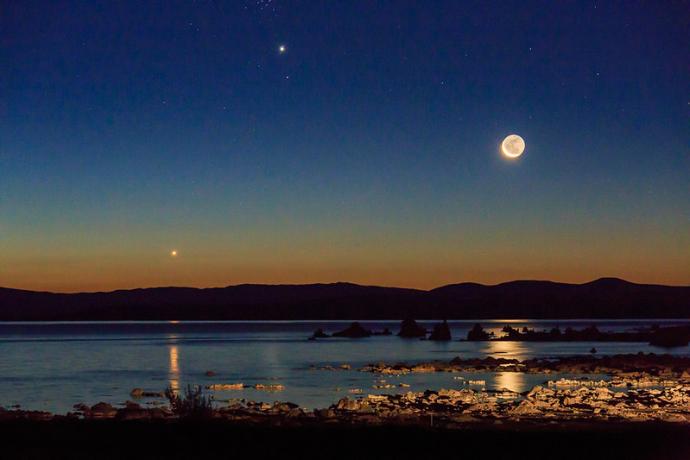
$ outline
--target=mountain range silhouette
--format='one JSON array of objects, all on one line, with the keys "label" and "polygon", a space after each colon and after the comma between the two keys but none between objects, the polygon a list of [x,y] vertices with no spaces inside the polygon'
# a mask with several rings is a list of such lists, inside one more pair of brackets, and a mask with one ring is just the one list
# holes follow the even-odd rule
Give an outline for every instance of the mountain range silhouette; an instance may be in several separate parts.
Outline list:
[{"label": "mountain range silhouette", "polygon": [[164,287],[84,293],[56,293],[0,288],[0,321],[141,320],[212,320],[391,319],[414,318],[420,319],[577,318],[690,318],[690,286],[670,286],[633,283],[615,278],[603,278],[582,284],[521,280],[492,285],[469,283],[452,284],[429,290],[359,285],[341,282],[329,284],[281,285],[246,284],[217,288]]}]

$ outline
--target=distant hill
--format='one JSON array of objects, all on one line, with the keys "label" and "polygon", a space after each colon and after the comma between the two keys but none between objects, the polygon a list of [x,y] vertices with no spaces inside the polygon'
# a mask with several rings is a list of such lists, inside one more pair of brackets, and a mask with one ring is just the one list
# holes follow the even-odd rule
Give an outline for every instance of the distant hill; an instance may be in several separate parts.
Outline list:
[{"label": "distant hill", "polygon": [[589,283],[572,284],[543,281],[515,281],[494,285],[467,283],[448,285],[428,291],[422,290],[358,285],[349,283],[294,285],[255,285],[251,284],[205,289],[170,287],[69,294],[42,292],[0,288],[0,321],[75,320],[279,320],[306,319],[397,319],[407,317],[424,319],[522,318],[690,318],[690,286],[670,286],[637,284],[614,278],[603,278]]}]

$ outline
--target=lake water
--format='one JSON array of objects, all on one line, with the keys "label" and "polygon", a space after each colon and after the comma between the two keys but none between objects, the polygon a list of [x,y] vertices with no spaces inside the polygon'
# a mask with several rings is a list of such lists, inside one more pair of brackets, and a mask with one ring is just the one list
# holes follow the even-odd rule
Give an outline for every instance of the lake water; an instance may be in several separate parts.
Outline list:
[{"label": "lake water", "polygon": [[[286,388],[283,392],[270,393],[249,389],[213,393],[216,399],[245,398],[260,401],[291,401],[308,408],[326,407],[358,387],[365,393],[375,393],[461,387],[461,381],[454,379],[458,374],[439,373],[386,377],[388,384],[408,383],[411,387],[382,390],[372,389],[380,377],[371,373],[356,372],[357,368],[372,362],[413,362],[487,356],[517,358],[586,354],[595,346],[600,354],[648,352],[690,355],[690,346],[667,350],[642,343],[536,343],[514,342],[459,342],[476,321],[450,321],[454,341],[450,342],[434,342],[388,336],[378,336],[362,339],[328,339],[315,341],[306,340],[316,328],[321,328],[330,333],[345,328],[350,322],[301,321],[297,322],[220,322],[0,323],[0,405],[67,413],[75,403],[93,404],[102,401],[118,404],[130,399],[130,391],[136,387],[159,392],[168,387],[180,388],[188,384],[208,385],[213,383],[282,384]],[[499,333],[506,323],[518,328],[549,329],[556,326],[579,329],[594,324],[601,330],[619,331],[659,324],[663,326],[690,323],[677,320],[558,320],[480,320],[485,329]],[[524,391],[546,380],[559,376],[506,373],[465,375],[466,379],[485,379],[487,389],[506,388],[515,391]],[[377,330],[387,327],[394,333],[398,333],[399,321],[360,321],[367,328]],[[340,365],[346,363],[352,366],[352,371],[332,371],[310,370],[310,366]],[[217,373],[212,378],[204,375],[209,369]],[[430,328],[434,322],[420,322]]]}]

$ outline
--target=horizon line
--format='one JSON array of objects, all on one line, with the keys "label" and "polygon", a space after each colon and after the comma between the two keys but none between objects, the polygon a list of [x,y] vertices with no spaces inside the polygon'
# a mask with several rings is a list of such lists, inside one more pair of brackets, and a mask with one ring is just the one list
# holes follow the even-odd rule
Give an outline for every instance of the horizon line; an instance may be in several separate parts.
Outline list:
[{"label": "horizon line", "polygon": [[63,295],[90,294],[107,294],[119,292],[128,292],[142,290],[171,289],[187,289],[196,290],[225,289],[244,286],[287,287],[349,285],[363,287],[406,290],[410,291],[429,292],[446,287],[461,285],[476,285],[486,287],[494,287],[514,283],[522,282],[545,283],[579,286],[605,281],[614,281],[634,285],[686,288],[690,288],[690,285],[674,284],[644,283],[630,281],[619,277],[600,277],[591,280],[579,283],[559,281],[544,279],[515,279],[492,284],[488,284],[471,281],[464,281],[441,285],[428,289],[387,285],[363,284],[345,281],[302,283],[243,283],[220,286],[208,286],[202,287],[178,285],[135,287],[131,288],[122,288],[107,290],[81,291],[57,291],[28,289],[0,286],[0,290],[10,290],[24,292]]}]

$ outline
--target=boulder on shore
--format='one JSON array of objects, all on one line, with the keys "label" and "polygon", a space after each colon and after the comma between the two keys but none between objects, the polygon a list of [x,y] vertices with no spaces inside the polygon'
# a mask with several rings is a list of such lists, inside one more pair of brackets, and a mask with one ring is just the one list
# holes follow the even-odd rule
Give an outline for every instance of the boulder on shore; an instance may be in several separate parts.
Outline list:
[{"label": "boulder on shore", "polygon": [[429,337],[429,340],[440,341],[451,341],[451,333],[450,328],[446,319],[442,323],[435,325],[431,334]]},{"label": "boulder on shore", "polygon": [[362,405],[360,400],[355,399],[351,399],[346,397],[341,399],[334,405],[329,408],[334,409],[348,411],[356,411],[360,409]]},{"label": "boulder on shore", "polygon": [[365,329],[357,322],[353,322],[350,326],[343,330],[333,334],[334,338],[335,337],[362,338],[371,336],[371,331]]},{"label": "boulder on shore", "polygon": [[413,319],[406,319],[402,321],[400,330],[398,336],[405,338],[414,338],[425,337],[427,332],[426,328],[421,326]]}]

